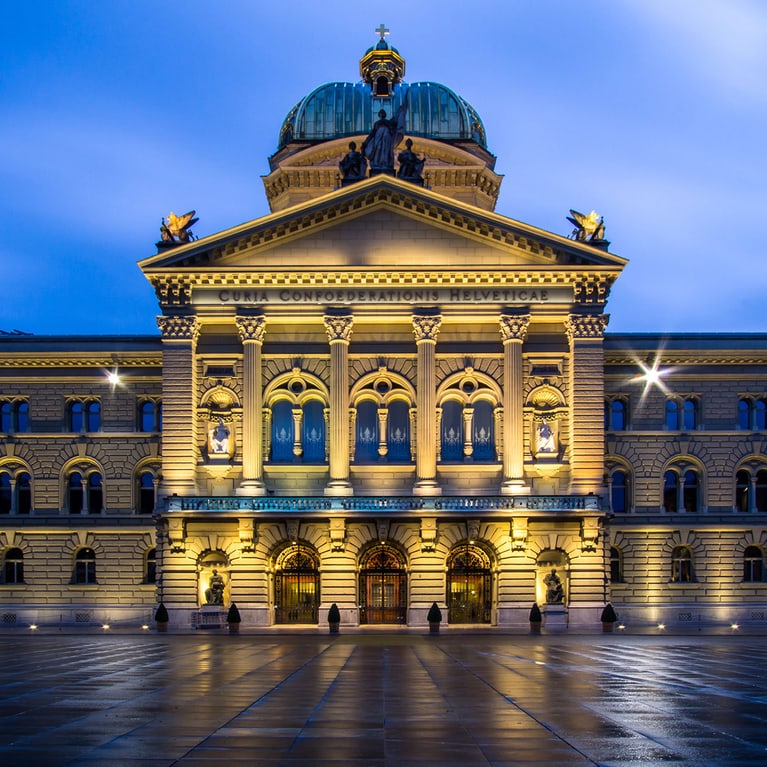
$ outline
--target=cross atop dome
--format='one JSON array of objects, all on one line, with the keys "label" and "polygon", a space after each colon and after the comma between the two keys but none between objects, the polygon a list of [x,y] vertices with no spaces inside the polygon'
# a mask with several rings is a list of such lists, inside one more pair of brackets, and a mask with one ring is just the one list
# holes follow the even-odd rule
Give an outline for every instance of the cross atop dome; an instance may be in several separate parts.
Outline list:
[{"label": "cross atop dome", "polygon": [[388,97],[392,95],[394,85],[402,81],[405,71],[405,61],[399,54],[397,49],[387,43],[385,37],[391,32],[382,22],[375,31],[381,37],[376,45],[368,50],[360,61],[360,73],[364,82],[370,85],[374,95],[380,97]]}]

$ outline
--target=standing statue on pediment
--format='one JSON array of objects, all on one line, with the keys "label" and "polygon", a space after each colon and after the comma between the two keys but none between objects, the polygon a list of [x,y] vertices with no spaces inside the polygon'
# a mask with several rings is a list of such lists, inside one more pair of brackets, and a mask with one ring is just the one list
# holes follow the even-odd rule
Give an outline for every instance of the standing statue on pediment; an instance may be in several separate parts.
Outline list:
[{"label": "standing statue on pediment", "polygon": [[362,144],[361,149],[370,164],[370,175],[382,173],[394,175],[394,151],[402,140],[405,130],[405,119],[407,108],[407,100],[405,100],[398,110],[394,118],[387,119],[385,110],[381,109],[378,114],[378,118],[369,135]]}]

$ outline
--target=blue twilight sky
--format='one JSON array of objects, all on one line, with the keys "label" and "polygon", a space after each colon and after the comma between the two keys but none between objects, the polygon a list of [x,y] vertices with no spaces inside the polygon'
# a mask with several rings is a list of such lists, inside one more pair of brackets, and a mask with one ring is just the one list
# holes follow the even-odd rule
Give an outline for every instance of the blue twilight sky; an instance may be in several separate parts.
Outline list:
[{"label": "blue twilight sky", "polygon": [[767,199],[767,4],[762,0],[427,0],[389,5],[387,13],[344,0],[269,2],[260,0],[8,0],[0,5],[0,259],[2,278],[0,328],[41,334],[156,333],[157,301],[135,262],[154,253],[161,216],[196,209],[200,220],[193,230],[201,237],[268,213],[262,182],[285,114],[304,94],[326,81],[359,79],[358,60],[377,39],[374,29],[383,21],[392,31],[388,39],[407,60],[406,80],[442,81],[469,101],[481,115],[504,182],[496,212],[566,236],[568,208],[603,214],[612,251],[630,260],[609,301],[610,331],[767,331],[767,256],[762,245]]}]

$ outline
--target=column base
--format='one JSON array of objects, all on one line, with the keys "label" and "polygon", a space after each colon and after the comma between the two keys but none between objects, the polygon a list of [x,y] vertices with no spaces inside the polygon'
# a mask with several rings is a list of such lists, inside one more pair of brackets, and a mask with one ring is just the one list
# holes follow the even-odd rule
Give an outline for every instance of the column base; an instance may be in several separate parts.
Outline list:
[{"label": "column base", "polygon": [[510,479],[504,481],[500,489],[501,495],[529,495],[531,492],[531,488],[525,484],[524,480],[520,479]]},{"label": "column base", "polygon": [[413,495],[418,496],[442,496],[442,490],[438,483],[434,480],[420,480],[413,486]]},{"label": "column base", "polygon": [[263,496],[267,494],[267,490],[265,484],[260,480],[252,480],[245,480],[236,488],[235,493],[238,496]]},{"label": "column base", "polygon": [[353,489],[351,483],[347,480],[331,480],[324,490],[324,496],[339,496],[344,497],[353,495]]}]

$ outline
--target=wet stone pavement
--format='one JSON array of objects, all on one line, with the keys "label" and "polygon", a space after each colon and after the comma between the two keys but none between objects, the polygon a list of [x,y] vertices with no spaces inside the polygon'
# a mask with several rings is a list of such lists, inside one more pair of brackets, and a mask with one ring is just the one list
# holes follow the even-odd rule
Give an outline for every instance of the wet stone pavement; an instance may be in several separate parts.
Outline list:
[{"label": "wet stone pavement", "polygon": [[460,765],[464,767],[681,765],[722,766],[767,765],[767,641],[755,636],[523,636],[443,630],[442,634],[348,632],[333,637],[323,633],[219,634],[0,635],[0,764],[10,767],[167,767],[171,765],[247,767],[400,767]]}]

